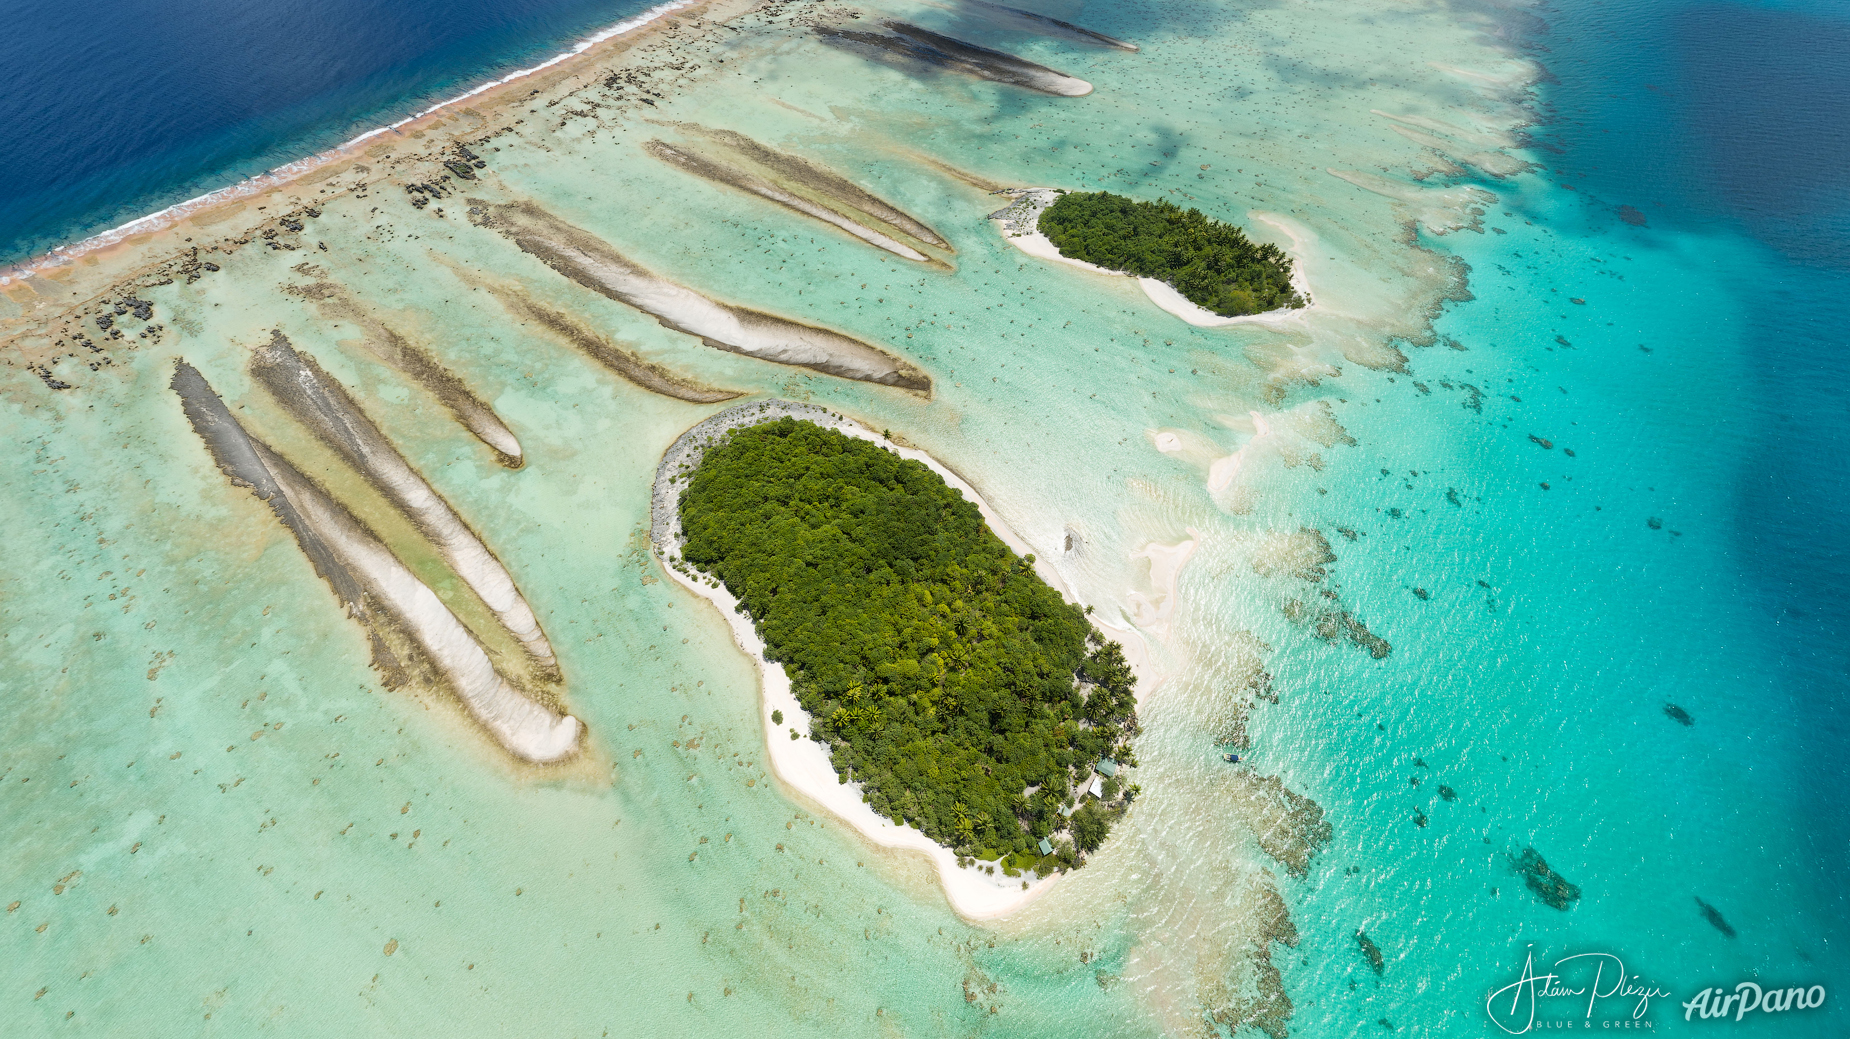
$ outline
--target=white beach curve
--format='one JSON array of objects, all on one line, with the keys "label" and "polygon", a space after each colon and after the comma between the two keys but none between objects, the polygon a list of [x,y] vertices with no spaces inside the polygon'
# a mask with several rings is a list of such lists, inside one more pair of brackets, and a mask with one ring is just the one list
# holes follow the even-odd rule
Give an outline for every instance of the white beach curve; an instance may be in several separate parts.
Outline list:
[{"label": "white beach curve", "polygon": [[[738,610],[738,600],[724,587],[699,583],[668,564],[659,541],[654,548],[666,572],[675,582],[714,604],[726,621],[736,643],[757,666],[763,692],[760,707],[771,771],[782,783],[846,822],[865,839],[879,847],[920,852],[932,862],[948,903],[959,916],[970,921],[996,920],[1014,913],[1057,884],[1064,873],[1033,879],[1024,890],[1019,879],[957,866],[955,854],[912,826],[901,826],[875,812],[861,797],[861,785],[841,782],[824,746],[805,736],[791,740],[787,730],[808,731],[809,714],[799,705],[783,667],[765,660],[765,647],[748,615]],[[760,402],[740,408],[765,407],[764,416],[741,424],[756,425],[788,414],[875,443],[905,458],[925,464],[976,506],[992,531],[1020,555],[1034,554],[1030,546],[1001,522],[1001,518],[966,481],[924,452],[895,445],[865,427],[816,407],[785,402]],[[1046,561],[1036,556],[1036,572],[1072,600],[1070,589]],[[782,711],[784,723],[773,722],[773,711]],[[657,506],[663,501],[658,475]]]}]

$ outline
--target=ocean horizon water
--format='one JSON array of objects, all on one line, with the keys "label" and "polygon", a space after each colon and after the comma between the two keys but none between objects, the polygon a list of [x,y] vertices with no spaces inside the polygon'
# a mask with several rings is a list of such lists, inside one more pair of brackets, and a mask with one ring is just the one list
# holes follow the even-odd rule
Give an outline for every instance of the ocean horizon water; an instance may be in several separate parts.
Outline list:
[{"label": "ocean horizon water", "polygon": [[[314,154],[483,83],[551,57],[579,39],[655,6],[641,0],[517,0],[513,3],[418,5],[349,0],[297,2],[228,8],[213,4],[34,6],[21,10],[0,47],[0,67],[7,70],[0,115],[13,130],[0,148],[0,264],[8,264]],[[109,61],[97,61],[98,47],[111,51]]]},{"label": "ocean horizon water", "polygon": [[[0,724],[0,1005],[26,1036],[81,1031],[693,1035],[1497,1035],[1564,1028],[1839,1036],[1850,904],[1849,609],[1850,375],[1834,356],[1850,316],[1850,23],[1833,3],[1655,0],[1032,3],[1034,11],[1139,45],[1133,54],[1028,31],[979,4],[885,0],[858,6],[744,3],[634,56],[601,86],[557,87],[471,138],[478,178],[412,201],[436,164],[387,165],[326,181],[305,234],[229,245],[204,281],[136,281],[155,316],[122,348],[94,318],[39,320],[48,277],[0,299],[13,451],[0,478],[16,551],[0,563],[0,683],[17,709]],[[707,602],[661,578],[647,535],[654,466],[680,433],[726,405],[648,390],[582,354],[588,339],[631,353],[694,388],[821,403],[932,455],[967,480],[1143,661],[1135,807],[1089,864],[1004,921],[959,919],[921,860],[878,849],[776,780],[751,665]],[[393,3],[266,10],[262,27],[184,7],[152,45],[172,81],[126,62],[64,97],[48,77],[95,45],[71,12],[40,12],[0,52],[25,129],[0,146],[0,251],[19,258],[321,149],[550,54],[649,5],[535,3],[434,12]],[[176,359],[198,366],[242,423],[357,515],[471,627],[489,615],[406,523],[264,393],[246,363],[275,328],[320,362],[507,565],[559,654],[556,700],[591,732],[581,763],[551,774],[502,759],[443,696],[393,678],[269,509],[217,472],[167,388]],[[1098,188],[1195,206],[1290,248],[1317,306],[1279,323],[1196,329],[1155,308],[1135,285],[1022,255],[987,220],[997,187]],[[870,342],[930,376],[928,396],[714,349],[537,261],[481,213],[516,202],[538,205],[668,281]],[[945,236],[932,265],[911,262],[658,161],[645,141],[701,142],[701,126],[741,133],[839,172]],[[1051,97],[819,43],[809,23],[904,19],[1084,78],[1088,96]],[[495,462],[384,341],[442,360],[521,440],[523,468]],[[1719,1010],[1745,986],[1803,994],[1783,1012]],[[1526,979],[1551,971],[1601,994],[1539,995]]]}]

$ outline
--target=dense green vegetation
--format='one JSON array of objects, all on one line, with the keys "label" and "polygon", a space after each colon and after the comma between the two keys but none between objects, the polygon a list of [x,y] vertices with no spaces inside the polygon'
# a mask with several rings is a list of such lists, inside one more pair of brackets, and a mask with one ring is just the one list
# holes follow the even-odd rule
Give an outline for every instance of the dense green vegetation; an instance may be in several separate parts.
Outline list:
[{"label": "dense green vegetation", "polygon": [[1167,282],[1191,302],[1226,317],[1307,305],[1291,285],[1292,261],[1277,246],[1253,244],[1238,228],[1206,217],[1197,208],[1185,210],[1167,201],[1141,202],[1106,192],[1064,194],[1040,214],[1038,228],[1066,256],[1101,266]]},{"label": "dense green vegetation", "polygon": [[[861,782],[864,798],[882,815],[911,824],[961,855],[987,859],[1010,856],[1007,868],[1054,868],[1037,851],[1038,841],[1068,826],[1063,813],[1100,757],[1129,758],[1135,680],[1117,644],[1103,640],[1078,607],[1067,602],[987,528],[977,507],[928,468],[870,442],[786,418],[736,431],[707,451],[679,497],[685,560],[736,595],[811,718],[811,737],[827,745],[841,780]],[[1073,840],[1055,837],[1057,864],[1077,865],[1076,852],[1095,849],[1124,805],[1100,807],[1089,800],[1071,819]]]}]

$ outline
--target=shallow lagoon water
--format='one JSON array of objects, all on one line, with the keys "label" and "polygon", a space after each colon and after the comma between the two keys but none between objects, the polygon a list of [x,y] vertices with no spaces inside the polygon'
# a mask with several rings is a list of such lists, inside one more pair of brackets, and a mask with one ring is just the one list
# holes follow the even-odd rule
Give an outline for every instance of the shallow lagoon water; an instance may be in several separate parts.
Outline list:
[{"label": "shallow lagoon water", "polygon": [[[481,191],[537,199],[666,278],[889,348],[932,376],[931,399],[715,351],[571,283],[463,217],[459,196],[414,211],[393,181],[325,204],[295,253],[244,248],[198,284],[140,289],[168,330],[95,373],[67,358],[51,369],[79,388],[53,394],[18,359],[52,352],[26,333],[6,389],[18,449],[7,457],[6,659],[18,709],[3,728],[8,903],[0,977],[29,1034],[154,1022],[176,1031],[386,1032],[691,1034],[721,1027],[793,1033],[1200,1034],[1214,1015],[1255,1016],[1269,965],[1293,1005],[1289,1029],[1312,1036],[1381,1026],[1420,1035],[1491,1034],[1482,998],[1518,968],[1525,948],[1611,951],[1678,996],[1750,976],[1830,984],[1842,919],[1827,863],[1842,821],[1794,795],[1829,785],[1829,664],[1798,667],[1745,600],[1738,562],[1755,533],[1731,489],[1766,449],[1733,428],[1763,419],[1751,343],[1764,315],[1720,271],[1772,269],[1781,259],[1723,221],[1625,223],[1623,184],[1593,199],[1547,170],[1495,180],[1449,164],[1376,111],[1451,125],[1461,154],[1535,119],[1522,12],[1320,3],[1313,10],[1149,5],[1041,10],[1143,47],[1135,55],[978,26],[937,8],[894,4],[878,12],[1007,49],[1095,84],[1087,98],[1052,98],[946,74],[891,69],[747,17],[651,108],[538,107],[490,153]],[[1146,658],[1139,805],[1105,852],[1018,917],[991,928],[959,923],[919,862],[882,855],[783,795],[764,767],[752,672],[709,607],[661,579],[647,552],[648,486],[661,450],[714,409],[649,394],[518,321],[452,264],[576,316],[645,358],[709,386],[814,400],[901,435],[964,475]],[[263,505],[216,473],[165,388],[173,356],[198,364],[241,417],[365,516],[432,586],[467,607],[467,590],[243,374],[245,354],[278,327],[369,405],[369,415],[507,564],[559,653],[562,701],[592,735],[572,771],[536,774],[509,764],[439,693],[382,689],[364,640]],[[999,185],[1081,184],[1294,220],[1322,247],[1303,258],[1323,314],[1288,329],[1194,329],[1152,307],[1136,286],[1025,259],[983,220],[997,201],[918,156]],[[650,159],[650,117],[735,129],[841,173],[947,236],[954,271],[922,270],[824,226]],[[508,471],[420,388],[282,284],[338,281],[453,366],[519,436],[528,464]],[[1266,776],[1322,805],[1333,836],[1300,877],[1276,857]],[[1279,700],[1252,708],[1245,764],[1230,769],[1213,747],[1257,658]],[[1290,603],[1336,604],[1393,646],[1384,660],[1290,619]],[[1583,895],[1565,914],[1531,897],[1508,858],[1533,844]],[[1279,537],[1318,528],[1336,556],[1318,582],[1280,572]],[[1829,1008],[1760,1025],[1781,1035],[1831,1034]],[[1299,944],[1267,942],[1269,891],[1289,909]],[[1160,547],[1196,542],[1172,587]],[[1378,977],[1357,948],[1361,927],[1385,954]],[[1728,939],[1699,915],[1700,897],[1738,930]],[[9,331],[30,320],[29,297],[10,295]]]}]

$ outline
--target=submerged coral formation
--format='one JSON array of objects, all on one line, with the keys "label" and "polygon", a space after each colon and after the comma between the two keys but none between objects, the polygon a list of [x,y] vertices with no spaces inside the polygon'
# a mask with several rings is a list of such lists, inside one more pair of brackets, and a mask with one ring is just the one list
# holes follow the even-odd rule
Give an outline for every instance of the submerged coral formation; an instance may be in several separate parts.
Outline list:
[{"label": "submerged coral formation", "polygon": [[1512,856],[1512,863],[1525,880],[1527,888],[1546,904],[1555,909],[1566,910],[1580,897],[1580,889],[1554,871],[1535,848],[1527,846],[1520,856]]}]

